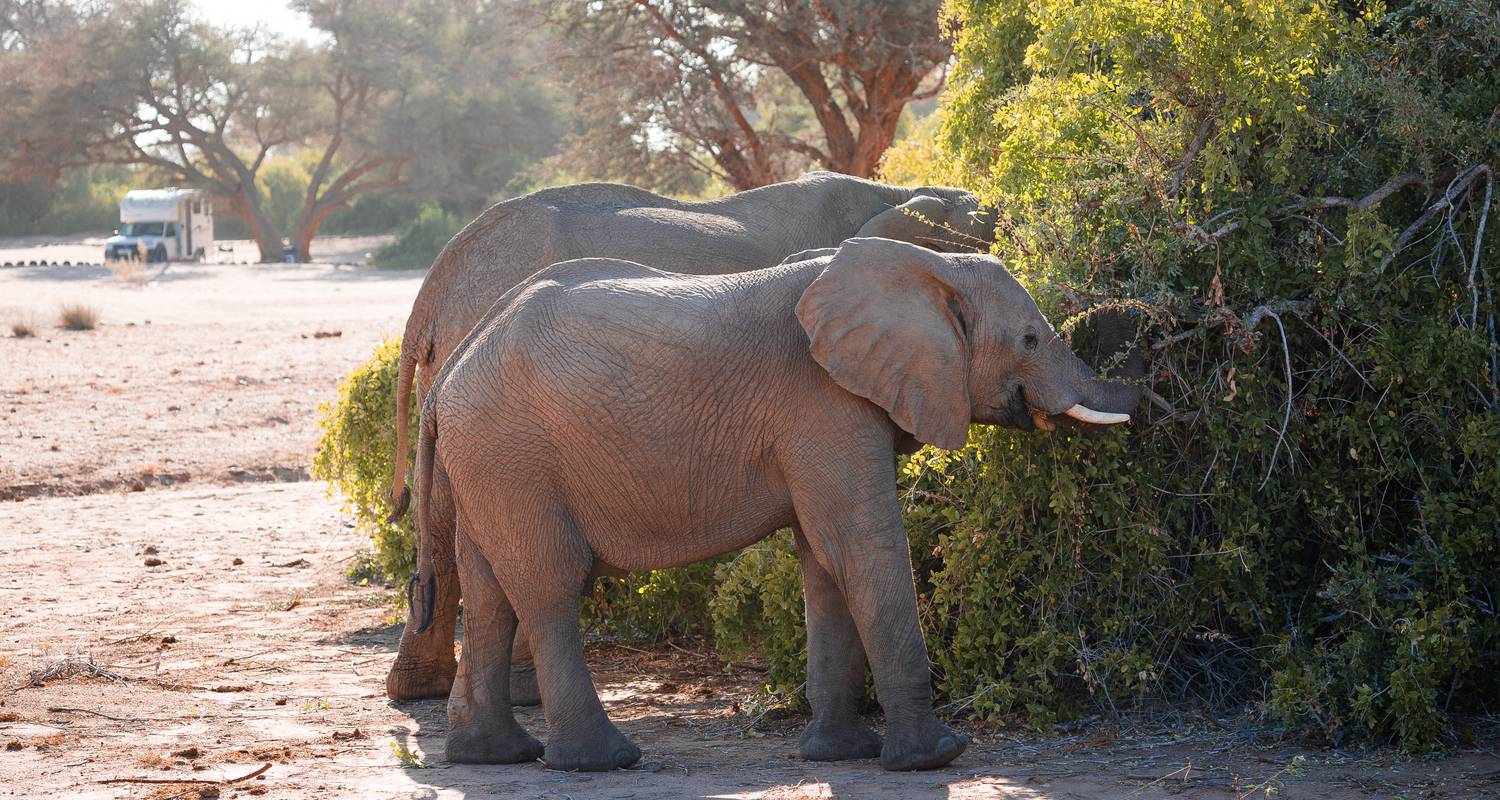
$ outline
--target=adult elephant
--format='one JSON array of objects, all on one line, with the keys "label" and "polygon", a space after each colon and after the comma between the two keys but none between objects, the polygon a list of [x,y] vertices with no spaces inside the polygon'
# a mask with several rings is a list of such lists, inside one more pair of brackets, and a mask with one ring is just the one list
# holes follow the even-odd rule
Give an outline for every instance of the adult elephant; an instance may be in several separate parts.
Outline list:
[{"label": "adult elephant", "polygon": [[[587,257],[609,257],[650,264],[665,271],[688,274],[726,274],[764,268],[800,251],[832,247],[854,236],[879,237],[915,243],[937,251],[966,252],[988,249],[994,229],[971,192],[947,187],[900,187],[830,172],[813,172],[800,178],[704,202],[682,202],[626,185],[589,183],[547,189],[494,205],[452,238],[433,263],[408,320],[402,344],[397,385],[397,447],[392,493],[398,517],[405,512],[408,414],[414,375],[419,397],[424,396],[438,369],[498,297],[533,273],[556,262]],[[439,573],[432,628],[418,634],[408,625],[387,681],[387,694],[395,700],[447,695],[456,669],[452,648],[460,591],[452,566],[451,542],[439,541],[435,555]],[[517,700],[535,702],[536,691],[524,665],[518,668]],[[517,655],[518,666],[528,663],[524,653]]]},{"label": "adult elephant", "polygon": [[[892,456],[924,444],[963,447],[971,421],[1033,430],[1067,419],[1098,426],[1129,421],[1141,390],[1099,376],[1059,337],[1023,287],[990,255],[943,255],[902,242],[859,237],[809,259],[743,274],[703,276],[674,274],[615,259],[583,259],[552,265],[502,296],[441,371],[423,409],[416,479],[418,540],[454,539],[468,606],[463,663],[450,696],[447,758],[457,762],[510,763],[542,758],[554,769],[602,770],[630,765],[641,753],[605,716],[591,682],[579,636],[578,599],[594,576],[680,566],[748,546],[782,527],[794,527],[806,592],[809,698],[815,715],[798,745],[805,759],[879,758],[886,769],[933,769],[958,757],[968,742],[936,718]],[[534,649],[549,730],[546,750],[515,721],[510,708],[510,656],[518,628]],[[886,718],[884,739],[865,726],[858,713],[867,659]],[[420,581],[431,582],[435,565],[419,559]]]}]

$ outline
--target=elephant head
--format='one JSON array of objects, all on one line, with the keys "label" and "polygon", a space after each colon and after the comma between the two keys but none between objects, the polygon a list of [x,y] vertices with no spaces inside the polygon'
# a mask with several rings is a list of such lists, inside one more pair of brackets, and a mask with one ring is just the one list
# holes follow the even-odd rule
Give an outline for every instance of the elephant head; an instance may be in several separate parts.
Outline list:
[{"label": "elephant head", "polygon": [[916,243],[941,252],[966,252],[987,251],[994,240],[994,211],[981,206],[973,194],[964,190],[946,187],[920,187],[909,201],[881,212],[867,221],[855,237],[876,237]]},{"label": "elephant head", "polygon": [[896,424],[920,441],[953,450],[964,445],[971,420],[1023,429],[1051,429],[1053,418],[1069,418],[1095,426],[1128,421],[1141,393],[1136,387],[1099,377],[1060,337],[1019,282],[993,256],[969,254],[944,255],[907,243],[876,238],[857,238],[845,242],[800,297],[795,314],[810,338],[813,357],[842,388],[884,407]]}]

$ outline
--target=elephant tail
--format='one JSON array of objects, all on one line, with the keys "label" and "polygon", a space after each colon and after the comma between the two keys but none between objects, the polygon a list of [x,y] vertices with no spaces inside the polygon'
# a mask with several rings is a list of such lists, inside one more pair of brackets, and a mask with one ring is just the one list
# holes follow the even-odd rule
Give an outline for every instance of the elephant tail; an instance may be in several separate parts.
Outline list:
[{"label": "elephant tail", "polygon": [[412,388],[417,367],[422,354],[430,350],[430,342],[420,341],[427,326],[409,324],[402,342],[398,365],[396,409],[396,448],[390,499],[393,508],[386,521],[395,525],[406,513],[410,503],[410,492],[405,484],[409,444],[409,423]]},{"label": "elephant tail", "polygon": [[[426,632],[433,622],[437,579],[433,563],[433,545],[431,512],[432,508],[432,488],[437,434],[434,403],[425,407],[419,422],[418,448],[415,469],[416,497],[417,503],[414,518],[418,548],[416,572],[407,586],[411,617],[417,624],[415,632],[419,634]],[[415,590],[420,586],[422,593],[420,603]]]}]

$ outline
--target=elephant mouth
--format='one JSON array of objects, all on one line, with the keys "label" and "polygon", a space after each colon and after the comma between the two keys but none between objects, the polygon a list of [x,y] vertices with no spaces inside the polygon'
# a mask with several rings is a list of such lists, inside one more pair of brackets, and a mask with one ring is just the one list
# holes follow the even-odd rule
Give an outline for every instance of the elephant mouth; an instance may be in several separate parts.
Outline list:
[{"label": "elephant mouth", "polygon": [[1013,392],[1003,399],[1003,406],[988,406],[983,409],[978,421],[1003,427],[1027,431],[1038,429],[1047,430],[1053,429],[1049,416],[1043,412],[1033,409],[1027,399],[1024,386],[1018,384]]}]

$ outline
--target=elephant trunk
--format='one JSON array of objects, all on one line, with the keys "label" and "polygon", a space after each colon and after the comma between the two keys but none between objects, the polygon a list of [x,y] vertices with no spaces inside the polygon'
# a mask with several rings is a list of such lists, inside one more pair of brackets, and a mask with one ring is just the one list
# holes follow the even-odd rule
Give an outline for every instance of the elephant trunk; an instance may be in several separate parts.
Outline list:
[{"label": "elephant trunk", "polygon": [[1110,369],[1106,377],[1102,377],[1060,339],[1054,341],[1053,365],[1058,368],[1054,374],[1064,376],[1060,382],[1062,387],[1055,396],[1037,399],[1034,407],[1049,414],[1066,416],[1083,423],[1098,425],[1120,423],[1128,420],[1142,398],[1144,390],[1140,380],[1146,373],[1146,362],[1141,347],[1131,345],[1135,338],[1135,324],[1126,312],[1118,309],[1106,309],[1093,315],[1075,340],[1083,352],[1097,362],[1117,360],[1119,353],[1127,347],[1132,347],[1122,362]]}]

